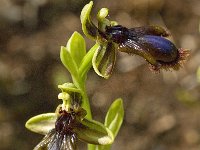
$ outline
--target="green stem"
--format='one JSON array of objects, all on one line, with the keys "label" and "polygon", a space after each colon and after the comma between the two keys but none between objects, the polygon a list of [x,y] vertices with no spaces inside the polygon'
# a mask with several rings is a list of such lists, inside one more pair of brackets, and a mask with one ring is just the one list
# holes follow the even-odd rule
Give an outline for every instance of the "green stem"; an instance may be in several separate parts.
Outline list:
[{"label": "green stem", "polygon": [[86,91],[85,84],[87,76],[88,69],[89,70],[92,66],[92,62],[93,56],[95,52],[99,47],[99,44],[95,44],[87,53],[84,57],[81,63],[81,65],[78,72],[78,76],[76,77],[74,76],[72,77],[73,81],[77,88],[79,88],[81,90],[82,98],[83,98],[82,101],[83,102],[82,107],[87,111],[87,115],[86,118],[91,119],[92,119],[92,117],[90,105],[88,96]]},{"label": "green stem", "polygon": [[85,84],[85,80],[80,78],[80,77],[79,75],[79,79],[72,77],[73,82],[77,88],[81,90],[82,100],[83,103],[82,106],[87,112],[86,118],[88,119],[92,119],[92,117],[90,105],[88,97],[86,91]]},{"label": "green stem", "polygon": [[88,119],[92,119],[92,115],[90,105],[89,99],[85,89],[85,87],[84,87],[82,95],[83,97],[83,105],[82,103],[83,108],[85,108],[87,112],[87,114],[86,118]]},{"label": "green stem", "polygon": [[[92,67],[92,62],[93,56],[95,52],[99,47],[99,44],[95,44],[87,53],[83,59],[80,67],[78,73],[78,77],[73,77],[72,75],[73,82],[77,88],[81,90],[82,100],[82,106],[87,112],[86,118],[88,119],[92,119],[92,115],[90,105],[89,99],[86,91],[85,85],[86,85],[85,83],[87,78],[87,74],[88,70]],[[88,150],[94,150],[95,146],[96,145],[88,144]]]}]

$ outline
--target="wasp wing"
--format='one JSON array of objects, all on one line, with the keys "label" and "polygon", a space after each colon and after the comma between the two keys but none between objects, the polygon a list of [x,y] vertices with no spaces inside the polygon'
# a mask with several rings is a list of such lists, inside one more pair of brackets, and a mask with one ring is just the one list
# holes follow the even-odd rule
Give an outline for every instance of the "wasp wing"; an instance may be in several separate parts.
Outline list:
[{"label": "wasp wing", "polygon": [[76,140],[77,141],[75,134],[74,136],[74,134],[72,135],[65,135],[61,146],[60,150],[77,150]]},{"label": "wasp wing", "polygon": [[52,130],[47,133],[47,134],[42,140],[33,150],[48,150],[48,144],[53,141],[56,141],[54,140],[55,138],[55,132],[56,134],[55,129],[52,129]]},{"label": "wasp wing", "polygon": [[[61,144],[62,146],[64,136],[62,134],[58,133],[57,132],[49,143],[48,145],[48,149],[46,150],[61,150]],[[68,150],[67,148],[66,150]]]},{"label": "wasp wing", "polygon": [[137,27],[129,29],[130,35],[133,34],[131,35],[137,36],[152,35],[157,36],[161,36],[166,37],[170,35],[170,33],[165,29],[159,26],[155,26],[157,25],[153,26],[147,26]]},{"label": "wasp wing", "polygon": [[71,135],[65,135],[67,134],[63,135],[62,133],[58,133],[54,136],[56,136],[48,145],[48,149],[46,150],[77,150],[76,144],[76,140],[74,139],[76,139],[75,135],[71,134],[73,135],[69,134]]},{"label": "wasp wing", "polygon": [[76,138],[74,134],[70,135],[64,135],[60,133],[56,133],[55,129],[54,129],[50,131],[42,140],[33,150],[77,150],[76,142]]}]

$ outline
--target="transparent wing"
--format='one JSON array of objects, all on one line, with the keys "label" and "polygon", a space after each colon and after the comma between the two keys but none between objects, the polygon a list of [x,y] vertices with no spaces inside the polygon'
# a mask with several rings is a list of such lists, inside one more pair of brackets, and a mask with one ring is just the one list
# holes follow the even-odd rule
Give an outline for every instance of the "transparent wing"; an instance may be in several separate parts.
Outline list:
[{"label": "transparent wing", "polygon": [[65,135],[61,146],[60,150],[77,150],[76,140],[77,141],[75,134],[74,136],[74,134],[72,135]]},{"label": "transparent wing", "polygon": [[56,133],[55,129],[54,129],[50,131],[42,140],[34,149],[35,150],[76,150],[71,148],[75,147],[72,145],[74,144],[69,143],[71,142],[70,140],[70,136],[68,136],[58,133]]},{"label": "transparent wing", "polygon": [[143,26],[141,27],[137,27],[129,29],[130,33],[130,37],[131,35],[131,34],[135,36],[151,35],[157,36],[161,36],[166,37],[170,35],[170,33],[165,29],[159,26]]},{"label": "transparent wing", "polygon": [[60,150],[61,148],[61,147],[63,140],[63,135],[58,133],[56,133],[56,134],[52,140],[48,145],[48,149],[46,150]]},{"label": "transparent wing", "polygon": [[33,150],[48,150],[48,145],[55,137],[55,129],[52,129],[42,140]]}]

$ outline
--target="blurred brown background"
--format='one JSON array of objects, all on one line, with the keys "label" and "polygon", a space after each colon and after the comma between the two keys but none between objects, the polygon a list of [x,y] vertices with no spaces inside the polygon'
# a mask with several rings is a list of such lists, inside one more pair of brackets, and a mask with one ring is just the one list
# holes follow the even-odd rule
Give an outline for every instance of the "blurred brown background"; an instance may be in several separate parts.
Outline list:
[{"label": "blurred brown background", "polygon": [[[107,109],[114,99],[120,97],[124,98],[125,116],[123,126],[113,146],[113,150],[200,150],[200,68],[198,74],[198,68],[200,65],[200,43],[199,39],[200,35],[200,0],[143,0],[98,0],[94,1],[93,17],[94,21],[97,10],[103,7],[109,8],[110,12],[110,19],[118,21],[119,24],[129,27],[140,26],[150,24],[156,24],[166,27],[170,31],[177,46],[192,50],[188,61],[180,71],[164,72],[157,74],[151,72],[143,59],[136,56],[130,56],[119,52],[116,66],[113,75],[109,80],[105,80],[99,77],[91,70],[88,76],[87,88],[91,103],[94,118],[103,122]],[[59,59],[60,46],[65,45],[67,40],[75,30],[82,34],[79,16],[82,8],[89,0],[0,0],[0,144],[0,150],[31,150],[43,137],[27,130],[24,126],[26,120],[35,115],[47,112],[53,112],[58,104],[57,95],[59,92],[57,85],[71,80],[68,73],[62,65]],[[87,40],[87,46],[89,47],[95,42]]]}]

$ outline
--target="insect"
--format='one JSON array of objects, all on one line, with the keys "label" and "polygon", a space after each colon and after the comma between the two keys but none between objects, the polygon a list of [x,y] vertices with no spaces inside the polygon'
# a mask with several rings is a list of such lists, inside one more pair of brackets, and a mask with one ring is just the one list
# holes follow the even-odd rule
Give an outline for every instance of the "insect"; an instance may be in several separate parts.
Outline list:
[{"label": "insect", "polygon": [[122,52],[125,52],[129,54],[135,54],[140,56],[144,58],[150,65],[152,70],[158,71],[163,68],[163,69],[168,70],[171,68],[175,70],[177,70],[180,68],[182,63],[188,55],[188,51],[181,48],[179,49],[170,41],[165,38],[169,36],[169,34],[166,30],[161,27],[157,26],[150,26],[138,27],[130,29],[127,28],[120,25],[115,25],[117,26],[107,26],[105,30],[105,32],[99,32],[100,36],[107,40],[109,42],[113,42],[117,44],[118,44],[118,50]]},{"label": "insect", "polygon": [[60,110],[59,113],[60,116],[57,118],[54,129],[50,130],[40,143],[33,149],[36,150],[75,150],[77,149],[76,142],[77,140],[76,135],[73,131],[73,128],[76,121],[75,116],[76,118],[74,111],[68,112],[64,110]]}]

